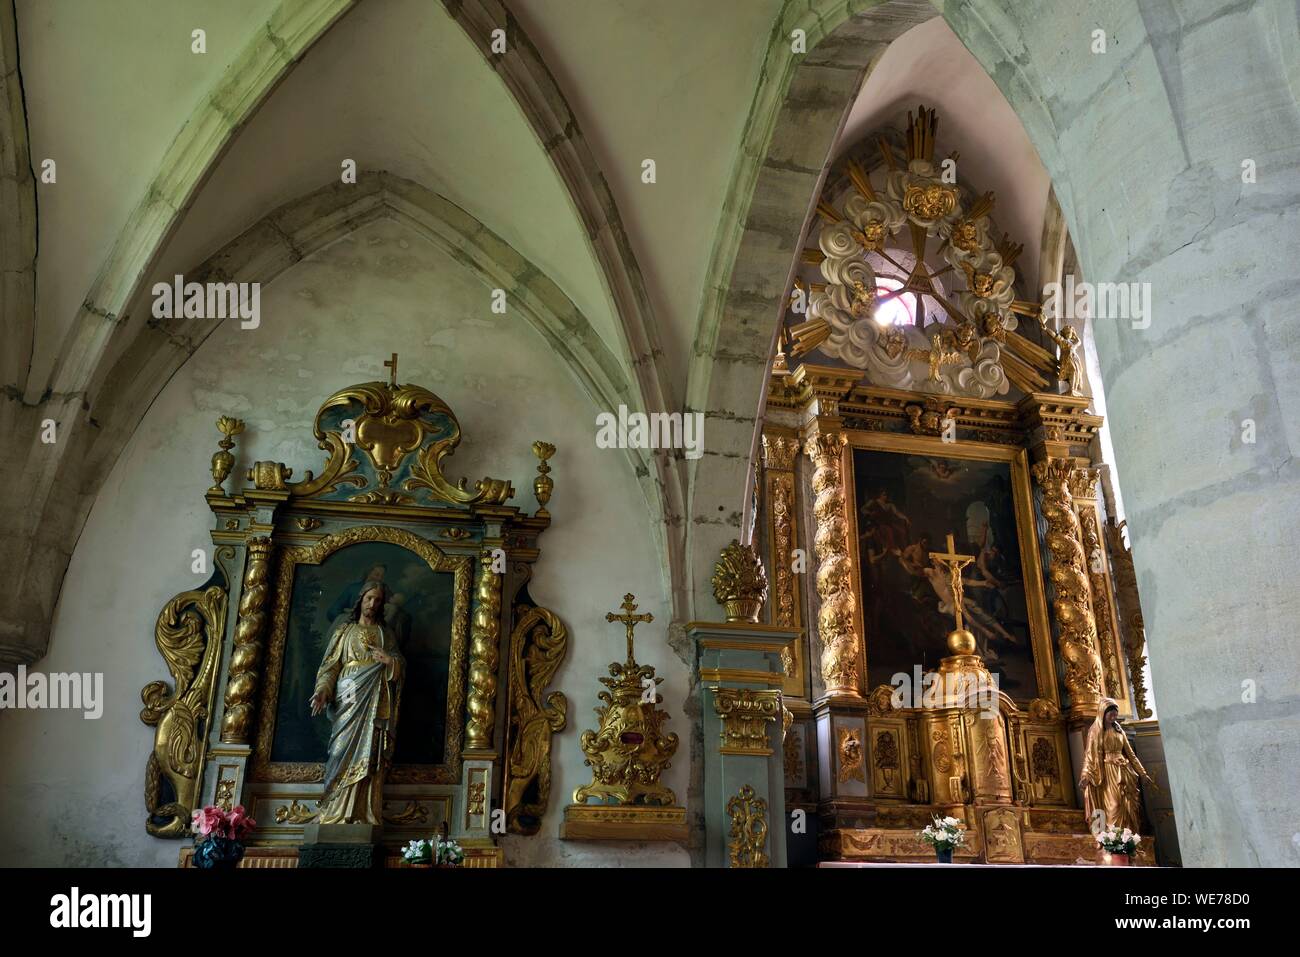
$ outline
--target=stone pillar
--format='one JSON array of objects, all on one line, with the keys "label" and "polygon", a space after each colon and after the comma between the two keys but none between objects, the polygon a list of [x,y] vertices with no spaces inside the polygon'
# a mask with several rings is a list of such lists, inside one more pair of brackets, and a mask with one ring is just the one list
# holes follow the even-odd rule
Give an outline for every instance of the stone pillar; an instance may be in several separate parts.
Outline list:
[{"label": "stone pillar", "polygon": [[707,867],[786,866],[786,826],[782,732],[781,686],[783,679],[781,652],[798,635],[797,631],[748,622],[690,623],[687,631],[697,650],[704,743],[704,796]]}]

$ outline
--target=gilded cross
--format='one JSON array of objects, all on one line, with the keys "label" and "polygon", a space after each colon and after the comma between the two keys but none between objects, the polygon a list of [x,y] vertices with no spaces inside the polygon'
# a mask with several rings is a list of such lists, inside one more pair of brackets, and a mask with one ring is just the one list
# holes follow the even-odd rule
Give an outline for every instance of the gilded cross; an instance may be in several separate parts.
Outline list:
[{"label": "gilded cross", "polygon": [[627,645],[627,659],[629,663],[633,662],[633,630],[636,624],[652,622],[655,616],[648,613],[638,615],[634,613],[639,606],[633,602],[635,596],[631,593],[627,593],[620,607],[624,609],[625,614],[617,615],[612,612],[607,613],[606,620],[611,623],[619,621],[625,624]]},{"label": "gilded cross", "polygon": [[964,626],[963,617],[963,585],[961,573],[964,568],[975,560],[975,556],[957,554],[955,548],[954,537],[950,532],[947,536],[947,553],[935,552],[928,553],[937,565],[942,565],[948,568],[952,588],[956,625],[956,630],[962,630]]},{"label": "gilded cross", "polygon": [[391,359],[384,362],[383,365],[391,369],[390,376],[390,384],[392,388],[396,388],[397,384],[396,378],[397,376],[397,369],[398,353],[391,353]]}]

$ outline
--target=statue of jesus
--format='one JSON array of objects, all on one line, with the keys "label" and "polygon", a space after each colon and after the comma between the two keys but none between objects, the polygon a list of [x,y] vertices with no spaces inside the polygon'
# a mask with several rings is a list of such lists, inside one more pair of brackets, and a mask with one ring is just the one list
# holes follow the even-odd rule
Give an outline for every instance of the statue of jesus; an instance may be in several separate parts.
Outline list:
[{"label": "statue of jesus", "polygon": [[350,615],[336,626],[319,669],[310,705],[313,717],[325,711],[332,723],[318,820],[322,824],[355,823],[382,824],[382,784],[392,758],[405,664],[392,629],[385,625],[384,609],[389,597],[388,588],[379,579],[365,582]]}]

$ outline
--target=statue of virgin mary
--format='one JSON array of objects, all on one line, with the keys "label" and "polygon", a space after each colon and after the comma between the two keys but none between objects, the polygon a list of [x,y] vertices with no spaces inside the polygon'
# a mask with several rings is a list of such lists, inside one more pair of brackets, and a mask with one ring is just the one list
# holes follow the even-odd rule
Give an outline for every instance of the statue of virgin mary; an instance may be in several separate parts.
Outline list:
[{"label": "statue of virgin mary", "polygon": [[1084,794],[1085,812],[1092,827],[1096,828],[1095,812],[1102,811],[1101,827],[1112,825],[1137,833],[1140,821],[1139,777],[1150,779],[1133,750],[1127,736],[1118,724],[1118,705],[1112,698],[1102,698],[1097,716],[1089,730],[1085,744],[1084,761],[1080,782]]},{"label": "statue of virgin mary", "polygon": [[318,821],[322,824],[355,823],[382,824],[382,785],[393,754],[405,663],[393,631],[384,623],[384,609],[390,593],[382,581],[372,580],[365,582],[350,615],[336,625],[318,672],[310,704],[313,717],[324,711],[332,723]]}]

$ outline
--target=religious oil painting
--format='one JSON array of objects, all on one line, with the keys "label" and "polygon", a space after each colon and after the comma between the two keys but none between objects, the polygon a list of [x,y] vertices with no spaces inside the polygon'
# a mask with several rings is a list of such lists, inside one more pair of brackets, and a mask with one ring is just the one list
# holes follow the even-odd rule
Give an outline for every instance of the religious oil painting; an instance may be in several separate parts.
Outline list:
[{"label": "religious oil painting", "polygon": [[352,544],[331,554],[319,565],[302,563],[295,566],[271,756],[273,762],[324,762],[329,742],[330,722],[322,717],[313,718],[310,703],[322,660],[335,629],[356,617],[361,593],[377,581],[385,585],[382,626],[390,631],[404,660],[405,679],[401,688],[393,764],[436,765],[445,759],[448,681],[453,629],[454,573],[435,571],[422,557],[397,544],[377,541]]},{"label": "religious oil painting", "polygon": [[934,563],[930,553],[947,553],[950,539],[957,552],[973,558],[962,573],[964,626],[975,636],[978,652],[1005,692],[1020,701],[1037,696],[1030,604],[1018,527],[1011,463],[854,447],[852,455],[863,628],[866,638],[869,687],[890,683],[894,673],[911,674],[915,665],[931,671],[950,653],[945,640],[954,627],[953,591],[946,571]]}]

